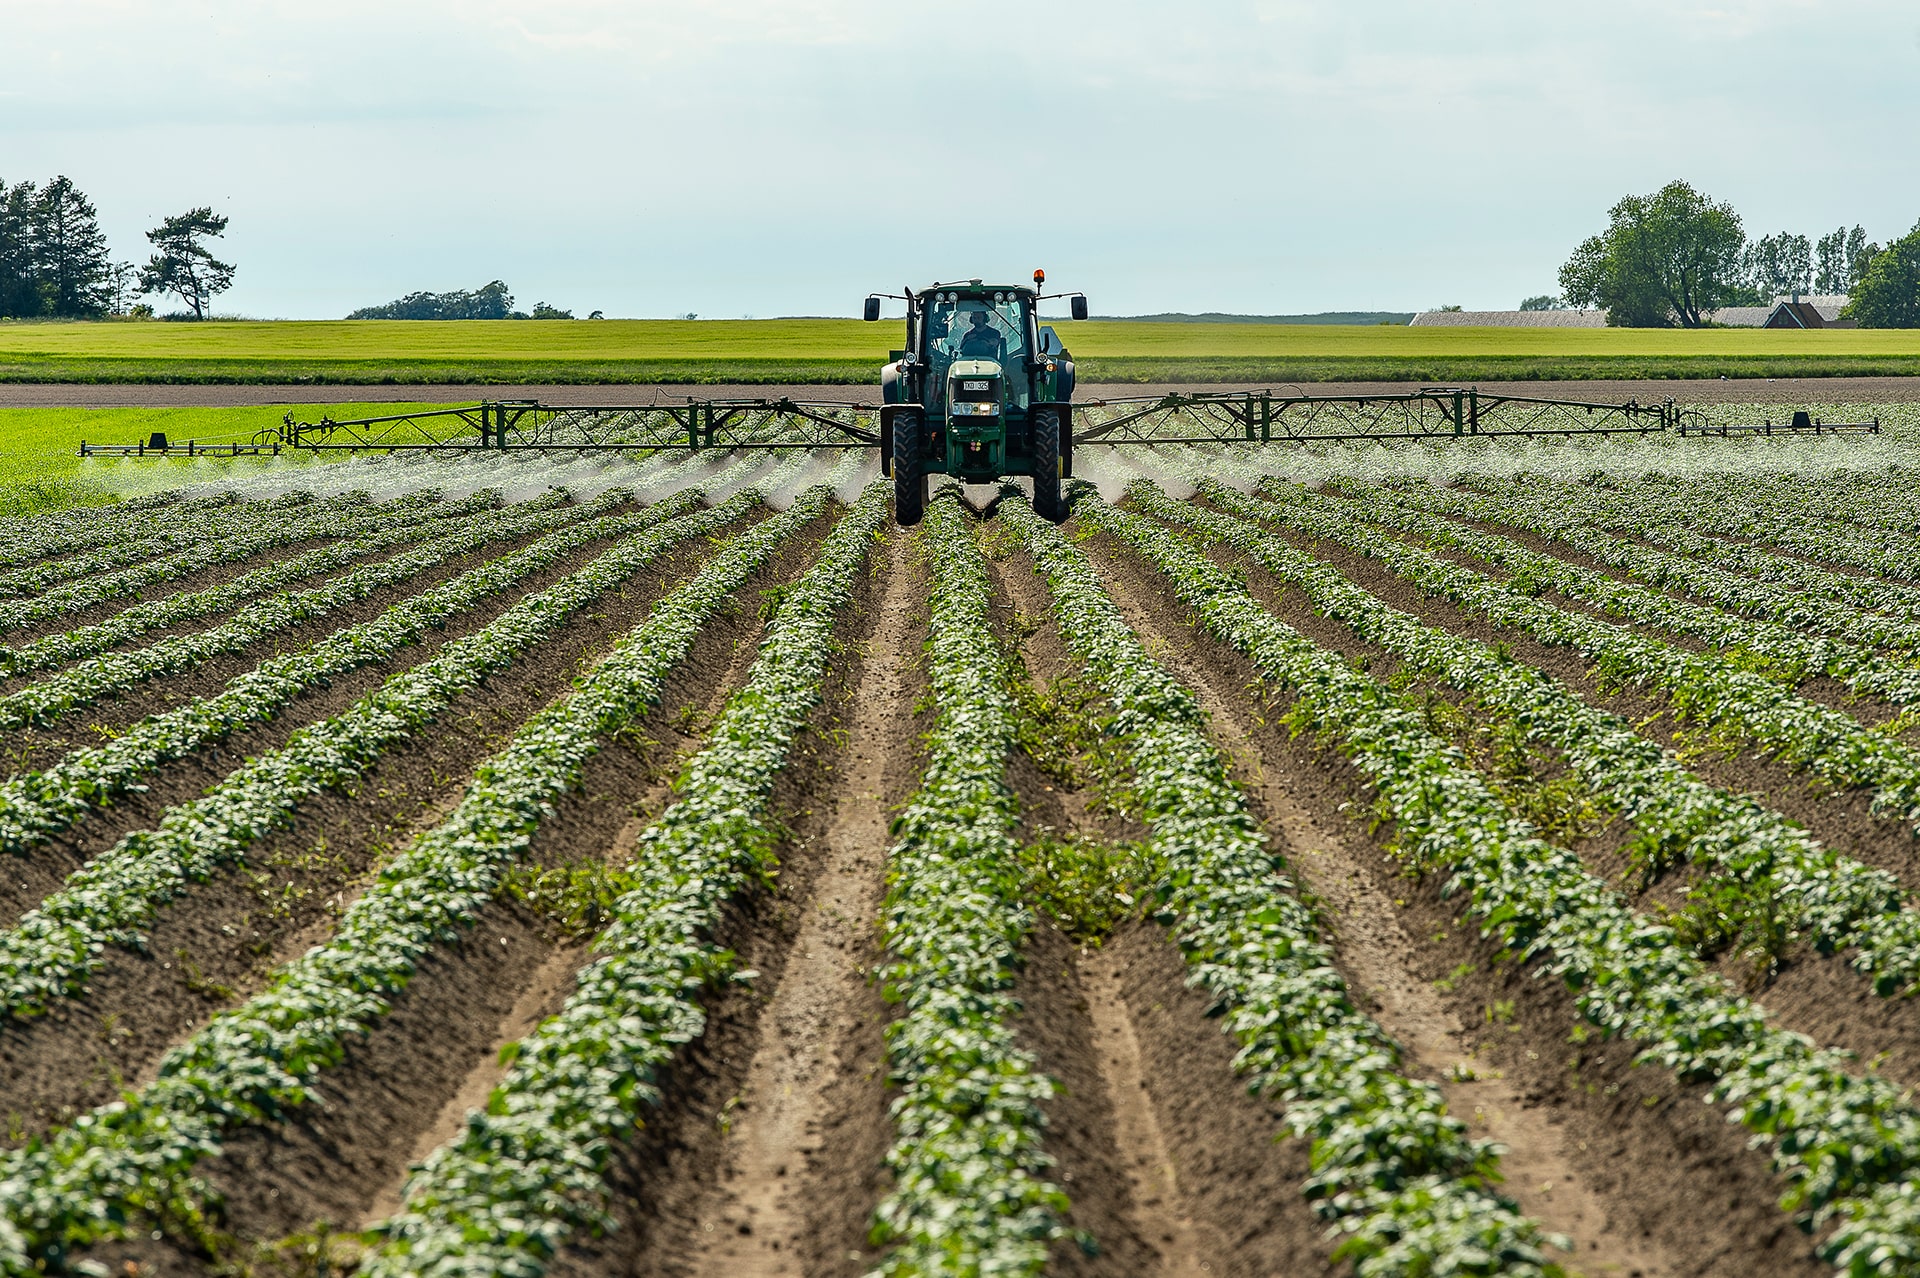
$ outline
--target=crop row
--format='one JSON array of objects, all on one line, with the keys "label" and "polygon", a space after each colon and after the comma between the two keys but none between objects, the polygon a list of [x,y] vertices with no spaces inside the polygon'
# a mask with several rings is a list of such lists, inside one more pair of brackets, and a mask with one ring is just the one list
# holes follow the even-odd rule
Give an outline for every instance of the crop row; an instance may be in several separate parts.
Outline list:
[{"label": "crop row", "polygon": [[582,765],[606,737],[643,715],[707,622],[789,538],[824,509],[828,491],[815,488],[789,510],[733,537],[692,579],[661,601],[645,621],[617,643],[570,696],[537,714],[479,768],[452,816],[414,841],[346,911],[333,938],[280,970],[266,991],[225,1013],[168,1055],[150,1085],[0,1159],[0,1273],[25,1275],[62,1263],[74,1247],[121,1234],[136,1215],[158,1220],[198,1219],[206,1191],[191,1175],[195,1163],[219,1151],[225,1132],[271,1120],[312,1101],[314,1076],[342,1060],[348,1040],[370,1031],[436,945],[459,937],[528,847],[543,816],[580,778]]},{"label": "crop row", "polygon": [[1822,1255],[1848,1275],[1904,1273],[1920,1259],[1920,1117],[1884,1078],[1851,1074],[1845,1057],[1817,1050],[1804,1037],[1768,1027],[1762,1009],[1726,990],[1668,930],[1637,915],[1569,852],[1551,845],[1505,807],[1456,747],[1429,732],[1419,709],[1263,610],[1236,576],[1212,562],[1162,524],[1111,509],[1090,495],[1081,498],[1079,518],[1113,533],[1154,563],[1211,634],[1248,657],[1266,680],[1294,696],[1293,721],[1336,740],[1370,782],[1398,833],[1392,851],[1416,870],[1439,875],[1505,952],[1564,979],[1584,1017],[1608,1035],[1641,1045],[1638,1061],[1665,1066],[1684,1080],[1699,1081],[1771,1150],[1774,1167],[1790,1184],[1781,1204],[1817,1227],[1837,1223],[1819,1246]]},{"label": "crop row", "polygon": [[[108,650],[154,630],[209,616],[308,578],[329,574],[358,560],[395,546],[442,536],[460,524],[435,520],[395,520],[392,527],[355,536],[253,569],[226,582],[197,591],[183,591],[132,606],[104,620],[12,647],[0,646],[0,675],[13,675],[48,669]],[[449,520],[507,519],[563,505],[567,495],[556,490],[501,511],[493,511],[499,496],[491,490],[445,506]]]},{"label": "crop row", "polygon": [[[1862,664],[1844,651],[1824,650],[1802,636],[1807,629],[1819,631],[1850,643],[1911,651],[1920,647],[1920,622],[1865,610],[1708,565],[1679,554],[1650,547],[1568,520],[1533,520],[1525,508],[1497,506],[1500,522],[1540,535],[1649,586],[1687,593],[1748,617],[1764,618],[1777,628],[1716,639],[1711,632],[1715,623],[1709,618],[1690,631],[1711,642],[1731,645],[1764,642],[1770,655],[1779,640],[1792,641],[1793,663],[1811,669]],[[1398,491],[1351,486],[1346,491],[1373,512],[1392,505],[1419,506],[1418,498],[1401,503]],[[1584,594],[1568,594],[1630,616],[1637,602],[1629,597],[1616,604],[1581,581]]]},{"label": "crop row", "polygon": [[[1593,617],[1549,604],[1528,594],[1524,582],[1514,587],[1362,525],[1338,502],[1295,489],[1292,502],[1266,504],[1257,512],[1263,517],[1343,545],[1378,562],[1403,580],[1500,625],[1518,628],[1544,644],[1572,648],[1594,663],[1603,678],[1657,688],[1681,714],[1721,733],[1755,743],[1786,763],[1804,766],[1836,786],[1875,786],[1877,807],[1920,822],[1920,752],[1837,711],[1810,702],[1714,652],[1692,652]],[[1247,500],[1234,494],[1218,498],[1225,506]]]},{"label": "crop row", "polygon": [[346,537],[425,517],[418,504],[404,501],[399,510],[361,504],[358,514],[344,518],[339,510],[321,509],[317,514],[300,507],[298,517],[251,523],[228,535],[202,539],[175,553],[24,598],[0,602],[0,633],[7,633],[139,594],[142,590],[224,563],[237,561],[305,540]]},{"label": "crop row", "polygon": [[453,700],[557,632],[574,617],[688,538],[711,534],[747,512],[755,499],[744,494],[721,506],[634,534],[547,590],[524,597],[480,631],[448,643],[430,659],[394,675],[338,716],[297,730],[285,746],[250,759],[205,796],[168,809],[155,829],[134,831],[70,876],[65,885],[0,936],[0,1016],[19,1018],[44,1010],[52,999],[78,994],[107,945],[139,946],[155,912],[184,888],[245,857],[250,847],[292,818],[298,804],[320,793],[348,787],[391,748],[432,722]]},{"label": "crop row", "polygon": [[[100,654],[0,698],[0,728],[50,723],[73,710],[161,675],[182,673],[220,655],[239,652],[297,626],[322,619],[381,590],[438,567],[448,559],[478,549],[493,540],[547,533],[576,522],[589,527],[626,504],[628,494],[616,489],[580,507],[566,507],[475,522],[416,550],[364,565],[313,589],[279,594],[252,605],[212,629],[169,637],[137,650]],[[679,498],[676,509],[683,510],[694,498]]]},{"label": "crop row", "polygon": [[[1209,540],[1223,542],[1307,595],[1318,613],[1337,619],[1423,677],[1443,681],[1523,727],[1528,737],[1558,749],[1589,791],[1636,826],[1637,837],[1628,855],[1649,875],[1681,859],[1712,869],[1771,901],[1785,919],[1827,953],[1857,946],[1853,965],[1871,976],[1881,994],[1906,993],[1920,983],[1920,922],[1893,876],[1831,852],[1770,808],[1701,781],[1620,717],[1590,706],[1557,680],[1480,642],[1423,624],[1354,584],[1332,567],[1280,541],[1255,525],[1168,498],[1150,483],[1136,482],[1128,492],[1141,509],[1163,520],[1187,525]],[[1218,502],[1258,517],[1265,507],[1202,481],[1202,490]]]},{"label": "crop row", "polygon": [[[11,566],[88,549],[163,528],[179,530],[183,542],[201,522],[241,503],[233,493],[223,493],[179,499],[164,495],[131,499],[106,507],[85,507],[0,521],[0,565]],[[276,512],[314,500],[311,494],[299,491],[249,505],[256,511]]]},{"label": "crop row", "polygon": [[1352,1261],[1360,1278],[1412,1273],[1538,1275],[1558,1272],[1545,1258],[1545,1248],[1566,1241],[1547,1237],[1494,1188],[1500,1178],[1496,1147],[1469,1137],[1463,1124],[1448,1115],[1439,1088],[1401,1072],[1398,1046],[1354,1005],[1309,912],[1292,893],[1284,861],[1271,850],[1205,733],[1203,714],[1190,693],[1146,654],[1083,552],[1017,502],[1002,502],[999,517],[1013,522],[1050,586],[1063,638],[1110,702],[1113,731],[1127,746],[1139,806],[1148,815],[1159,863],[1167,867],[1159,898],[1198,983],[1211,994],[1242,1049],[1235,1062],[1260,1092],[1284,1101],[1289,1129],[1311,1142],[1312,1175],[1304,1189],[1344,1238],[1333,1259]]},{"label": "crop row", "polygon": [[[1434,513],[1504,524],[1553,539],[1652,584],[1677,588],[1746,611],[1756,601],[1772,619],[1789,624],[1814,624],[1846,637],[1906,649],[1920,645],[1920,589],[1836,571],[1755,545],[1716,539],[1677,525],[1644,518],[1626,519],[1615,513],[1586,486],[1563,486],[1544,493],[1535,485],[1482,485],[1479,491],[1404,484],[1391,489],[1395,501]],[[1752,579],[1789,589],[1747,601]],[[1603,531],[1603,525],[1619,528],[1627,537],[1616,537]],[[1628,537],[1652,544],[1643,548]]]},{"label": "crop row", "polygon": [[[1514,574],[1509,587],[1538,593],[1551,590],[1612,616],[1697,639],[1718,650],[1743,652],[1750,668],[1791,686],[1814,674],[1825,674],[1845,683],[1854,693],[1875,695],[1901,707],[1920,703],[1920,668],[1890,660],[1860,643],[1805,634],[1806,618],[1795,624],[1756,619],[1675,598],[1657,589],[1619,581],[1606,574],[1531,550],[1513,540],[1377,498],[1375,489],[1355,496],[1355,511],[1371,522],[1420,537],[1429,544],[1459,550]],[[1758,601],[1782,592],[1748,581],[1743,592],[1756,612],[1767,607]],[[1281,485],[1278,490],[1289,497],[1301,490]]]},{"label": "crop row", "polygon": [[875,1241],[892,1245],[880,1273],[896,1278],[935,1274],[1040,1274],[1067,1207],[1066,1195],[1043,1176],[1052,1160],[1042,1151],[1043,1104],[1055,1085],[1015,1043],[1013,984],[1022,940],[1032,924],[1014,839],[1015,799],[1003,776],[1015,726],[998,643],[989,621],[991,586],[986,564],[953,490],[929,503],[920,535],[931,578],[928,674],[937,718],[927,738],[928,760],[920,787],[895,819],[881,931],[891,959],[881,971],[884,993],[901,1008],[887,1033],[895,1138],[886,1156],[894,1184],[876,1212]]},{"label": "crop row", "polygon": [[408,1181],[401,1212],[377,1227],[382,1242],[360,1271],[369,1278],[438,1273],[537,1273],[574,1230],[609,1227],[603,1176],[615,1142],[632,1130],[643,1107],[657,1103],[656,1074],[678,1046],[700,1034],[705,1021],[696,997],[719,982],[749,978],[712,939],[724,903],[756,878],[774,873],[778,832],[766,809],[775,778],[821,694],[822,680],[837,649],[832,634],[888,511],[889,486],[874,483],[839,522],[810,569],[780,597],[753,665],[675,785],[680,796],[640,837],[623,880],[632,885],[610,908],[611,921],[594,944],[598,957],[582,971],[562,1011],[509,1050],[512,1066],[459,1136],[430,1155]]},{"label": "crop row", "polygon": [[301,650],[272,658],[229,681],[221,693],[145,718],[105,745],[72,751],[48,769],[0,783],[0,849],[18,852],[82,818],[90,807],[109,801],[158,767],[242,727],[268,719],[299,694],[345,672],[386,659],[433,628],[556,563],[587,542],[647,529],[672,507],[656,506],[635,513],[606,516],[551,533],[527,546],[472,569],[389,608],[370,620],[343,629]]},{"label": "crop row", "polygon": [[[1752,538],[1825,563],[1843,565],[1905,580],[1920,580],[1920,553],[1906,534],[1874,532],[1818,518],[1759,509],[1730,491],[1715,499],[1693,484],[1684,490],[1664,491],[1640,487],[1626,489],[1607,503],[1623,521],[1652,517],[1656,522],[1679,525],[1719,537]],[[1463,486],[1478,489],[1482,482],[1477,476],[1463,479]]]}]

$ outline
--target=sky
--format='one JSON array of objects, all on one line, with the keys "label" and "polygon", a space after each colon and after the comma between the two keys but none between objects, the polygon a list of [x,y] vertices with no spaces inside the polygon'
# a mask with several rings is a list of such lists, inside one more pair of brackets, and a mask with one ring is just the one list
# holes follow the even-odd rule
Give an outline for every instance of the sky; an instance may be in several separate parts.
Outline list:
[{"label": "sky", "polygon": [[419,289],[470,288],[504,278],[523,309],[537,302],[612,316],[856,315],[866,292],[972,276],[1022,281],[1043,266],[1053,286],[1086,291],[1095,314],[1507,308],[1556,288],[1557,268],[1618,198],[1682,178],[1739,211],[1750,235],[1856,224],[1882,243],[1920,221],[1920,7],[1891,0],[1557,0],[1357,0],[911,4],[893,0],[199,0],[0,0],[0,179],[70,177],[94,200],[116,258],[145,260],[145,233],[164,216],[204,203],[231,217],[223,254],[240,269],[217,311],[258,317],[330,318]]}]

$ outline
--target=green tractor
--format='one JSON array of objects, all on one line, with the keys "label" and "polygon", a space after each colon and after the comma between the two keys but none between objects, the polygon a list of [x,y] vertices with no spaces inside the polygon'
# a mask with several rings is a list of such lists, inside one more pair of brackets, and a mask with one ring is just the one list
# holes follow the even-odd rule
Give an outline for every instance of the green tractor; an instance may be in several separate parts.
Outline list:
[{"label": "green tractor", "polygon": [[[1036,512],[1057,524],[1067,518],[1061,482],[1072,474],[1072,399],[1075,366],[1052,328],[1036,322],[1045,272],[1035,271],[1033,287],[984,284],[980,279],[935,285],[917,293],[871,295],[866,299],[864,319],[878,321],[882,296],[905,300],[907,308],[906,348],[894,351],[882,372],[883,403],[880,412],[881,465],[894,479],[896,521],[911,526],[923,518],[930,474],[943,473],[969,483],[991,483],[1005,476],[1032,476]],[[1087,299],[1078,293],[1067,295],[1075,321],[1087,318]]]}]

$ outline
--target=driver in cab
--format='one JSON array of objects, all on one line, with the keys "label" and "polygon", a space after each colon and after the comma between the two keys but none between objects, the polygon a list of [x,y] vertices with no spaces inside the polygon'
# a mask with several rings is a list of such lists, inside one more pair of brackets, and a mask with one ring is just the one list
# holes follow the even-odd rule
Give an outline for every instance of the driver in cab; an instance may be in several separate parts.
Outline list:
[{"label": "driver in cab", "polygon": [[985,310],[970,311],[970,326],[961,337],[958,347],[958,356],[963,359],[988,359],[1004,363],[1006,350],[1004,336],[990,324]]}]

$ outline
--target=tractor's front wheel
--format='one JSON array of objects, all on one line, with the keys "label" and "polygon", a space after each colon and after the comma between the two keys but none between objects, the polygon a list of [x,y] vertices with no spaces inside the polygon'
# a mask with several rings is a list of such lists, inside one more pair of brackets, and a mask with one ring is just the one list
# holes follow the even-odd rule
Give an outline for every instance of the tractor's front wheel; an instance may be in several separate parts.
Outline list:
[{"label": "tractor's front wheel", "polygon": [[892,476],[894,481],[896,522],[902,526],[915,526],[923,517],[927,500],[928,480],[923,468],[922,454],[925,431],[924,415],[918,412],[896,412],[892,418]]},{"label": "tractor's front wheel", "polygon": [[1055,524],[1064,522],[1068,514],[1062,493],[1062,476],[1061,423],[1063,414],[1056,408],[1036,409],[1034,414],[1031,453],[1034,490],[1033,506],[1039,516]]}]

